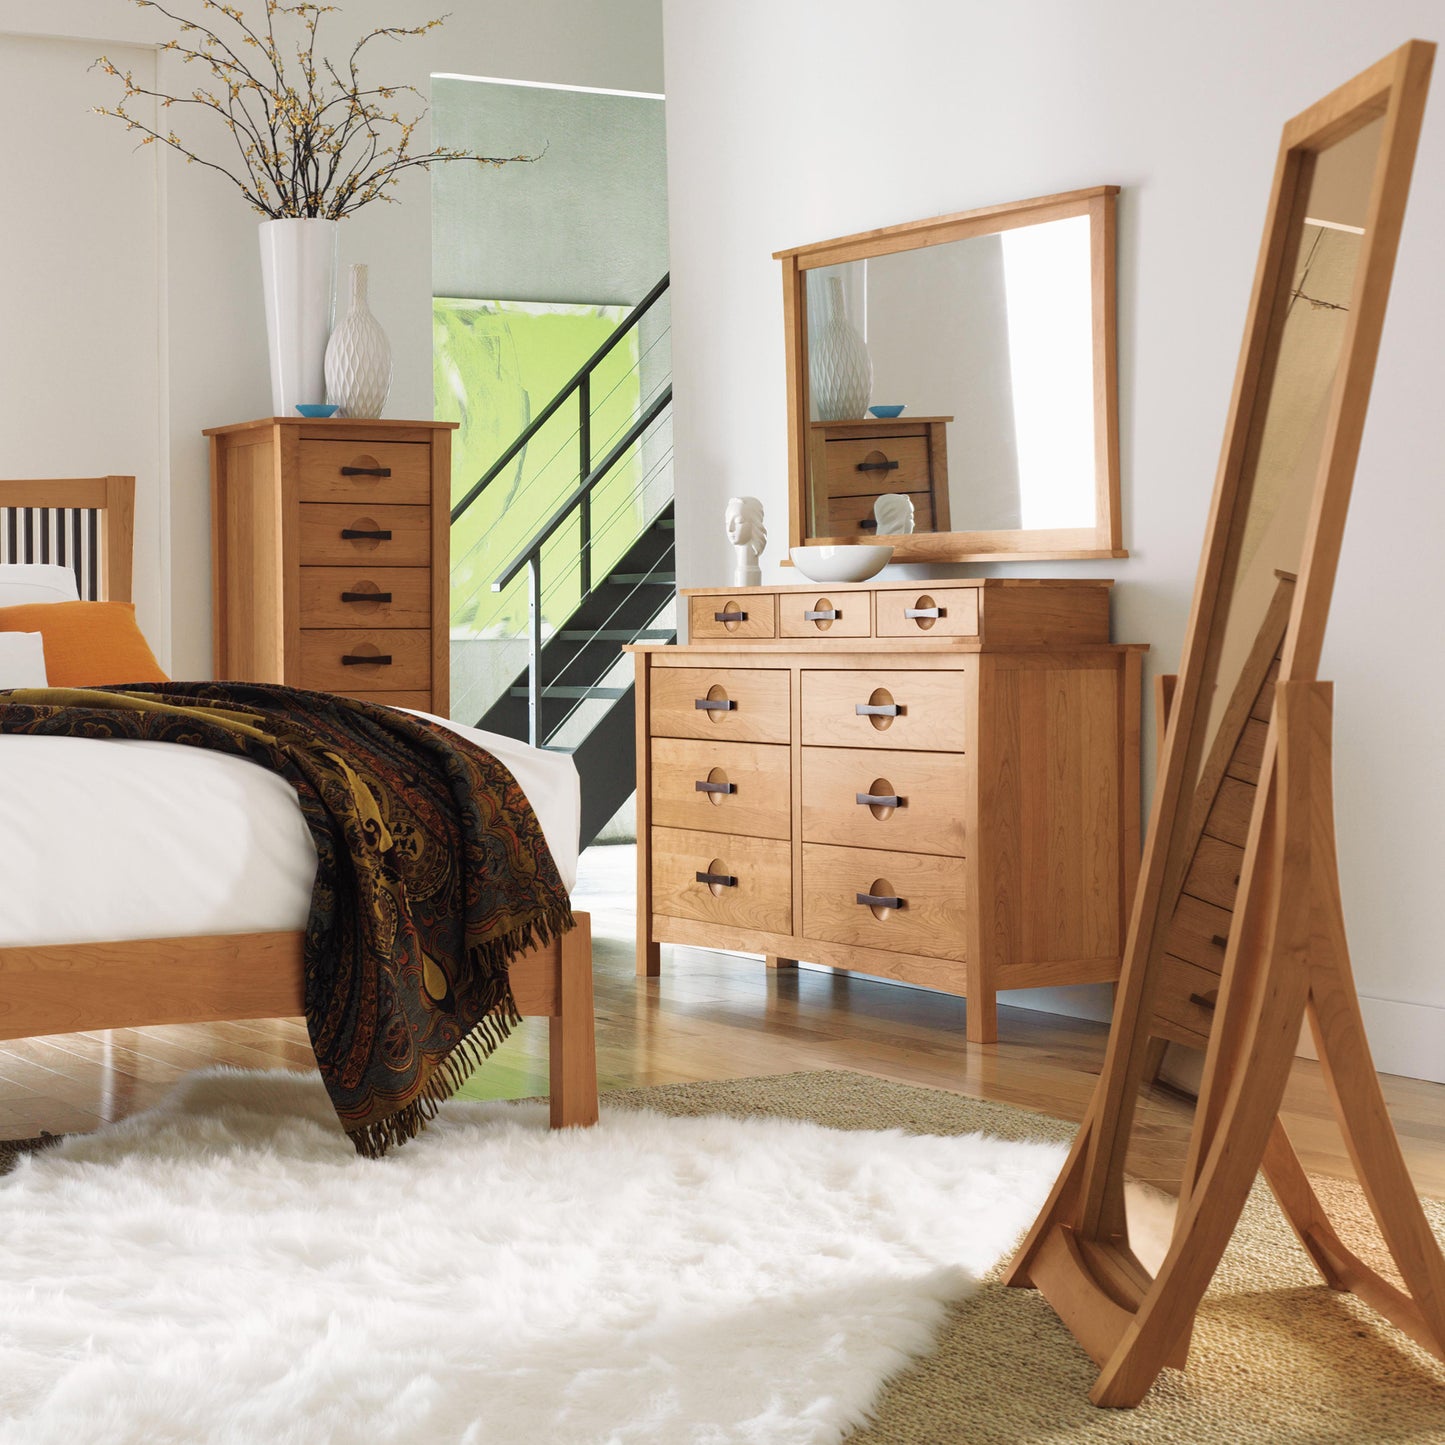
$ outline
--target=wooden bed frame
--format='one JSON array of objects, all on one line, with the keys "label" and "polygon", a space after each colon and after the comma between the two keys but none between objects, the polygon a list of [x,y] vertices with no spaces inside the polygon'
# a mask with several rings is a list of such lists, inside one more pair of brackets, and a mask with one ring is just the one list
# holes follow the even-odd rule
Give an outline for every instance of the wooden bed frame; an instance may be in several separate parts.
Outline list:
[{"label": "wooden bed frame", "polygon": [[[50,946],[0,948],[0,1041],[104,1029],[294,1016],[303,1014],[303,935],[299,932],[272,932]],[[83,597],[130,601],[134,478],[115,476],[87,480],[0,481],[0,561],[58,561],[75,567]],[[589,914],[577,913],[575,929],[547,945],[529,950],[511,963],[511,980],[518,1008],[524,1016],[548,1016],[550,1023],[550,1109],[552,1127],[595,1124],[598,1113]]]}]

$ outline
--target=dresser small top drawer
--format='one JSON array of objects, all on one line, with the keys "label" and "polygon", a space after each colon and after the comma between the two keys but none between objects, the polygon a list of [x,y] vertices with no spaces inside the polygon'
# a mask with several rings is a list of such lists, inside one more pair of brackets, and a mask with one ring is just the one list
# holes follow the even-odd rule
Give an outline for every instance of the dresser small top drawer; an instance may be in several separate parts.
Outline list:
[{"label": "dresser small top drawer", "polygon": [[817,594],[792,592],[781,594],[777,597],[779,634],[783,638],[867,638],[872,634],[872,598],[870,593],[847,591],[828,592],[821,589]]},{"label": "dresser small top drawer", "polygon": [[651,741],[651,817],[654,825],[787,839],[791,834],[791,751],[786,745],[656,737]]},{"label": "dresser small top drawer", "polygon": [[926,491],[930,482],[928,441],[922,435],[833,440],[826,443],[825,460],[828,492],[830,496]]},{"label": "dresser small top drawer", "polygon": [[784,669],[678,668],[664,667],[652,669],[649,725],[652,736],[777,743],[790,741],[790,673]]},{"label": "dresser small top drawer", "polygon": [[890,591],[878,593],[876,601],[877,636],[898,638],[973,637],[979,633],[978,591],[974,589],[930,587],[925,584],[917,591]]},{"label": "dresser small top drawer", "polygon": [[307,566],[301,569],[301,612],[307,628],[348,628],[369,627],[425,628],[431,626],[431,571],[428,567],[398,568],[357,566],[352,568]]},{"label": "dresser small top drawer", "polygon": [[965,851],[965,814],[971,805],[972,757],[964,754],[819,747],[802,748],[802,835],[805,841],[963,857]]},{"label": "dresser small top drawer", "polygon": [[431,553],[431,508],[406,505],[380,505],[368,506],[326,503],[302,503],[299,509],[301,526],[300,561],[302,565],[352,565],[360,561],[374,565],[428,566]]},{"label": "dresser small top drawer", "polygon": [[651,882],[653,911],[661,915],[784,935],[792,931],[792,879],[791,846],[787,840],[743,837],[711,832],[654,827],[651,832]]},{"label": "dresser small top drawer", "polygon": [[298,497],[304,502],[373,502],[407,504],[428,504],[431,498],[431,448],[427,444],[370,440],[364,442],[308,440],[299,441]]},{"label": "dresser small top drawer", "polygon": [[774,594],[742,591],[736,596],[696,596],[689,599],[689,637],[694,640],[744,640],[773,639],[777,634],[777,599]]},{"label": "dresser small top drawer", "polygon": [[301,630],[299,687],[323,691],[355,692],[422,691],[431,685],[431,633],[427,630],[385,629],[327,630]]},{"label": "dresser small top drawer", "polygon": [[976,694],[974,672],[961,668],[946,670],[804,670],[802,674],[802,742],[810,745],[961,752],[970,750]]}]

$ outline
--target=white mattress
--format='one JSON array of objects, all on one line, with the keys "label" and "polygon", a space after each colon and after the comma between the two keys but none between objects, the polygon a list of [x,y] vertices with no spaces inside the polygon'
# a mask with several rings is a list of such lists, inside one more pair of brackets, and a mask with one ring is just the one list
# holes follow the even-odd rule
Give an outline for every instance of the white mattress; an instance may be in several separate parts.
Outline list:
[{"label": "white mattress", "polygon": [[[0,736],[0,947],[303,929],[317,861],[293,788],[286,781],[243,759],[161,742]],[[576,885],[580,814],[579,783],[571,756],[534,749],[518,741],[435,719],[488,750],[510,769],[532,804],[568,890]]]}]

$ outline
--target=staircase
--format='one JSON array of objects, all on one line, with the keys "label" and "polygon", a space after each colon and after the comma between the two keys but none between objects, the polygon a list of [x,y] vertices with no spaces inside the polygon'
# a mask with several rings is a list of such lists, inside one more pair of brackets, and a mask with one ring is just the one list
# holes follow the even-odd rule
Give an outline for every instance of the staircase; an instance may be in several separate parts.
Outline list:
[{"label": "staircase", "polygon": [[[662,366],[658,350],[671,335],[654,310],[666,295],[670,279],[665,275],[451,511],[453,526],[507,470],[550,420],[574,404],[577,420],[565,446],[573,484],[522,546],[495,568],[488,586],[495,594],[524,589],[527,623],[514,640],[525,645],[525,661],[479,712],[477,727],[574,755],[582,785],[581,846],[587,847],[635,790],[635,719],[632,659],[621,651],[627,643],[676,641],[670,366]],[[646,386],[639,385],[636,415],[614,435],[595,440],[593,395],[599,366],[650,316],[650,339],[636,366],[650,371]],[[454,618],[469,600],[457,596],[458,567],[453,569]],[[454,710],[467,709],[468,699],[454,699]],[[508,505],[527,505],[523,494]]]}]

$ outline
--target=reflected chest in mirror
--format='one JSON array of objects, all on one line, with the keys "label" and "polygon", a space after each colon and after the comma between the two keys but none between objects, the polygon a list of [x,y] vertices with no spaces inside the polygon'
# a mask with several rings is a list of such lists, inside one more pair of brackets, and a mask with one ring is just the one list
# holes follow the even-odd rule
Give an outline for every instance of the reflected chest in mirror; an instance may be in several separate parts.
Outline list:
[{"label": "reflected chest in mirror", "polygon": [[995,558],[1120,556],[1114,345],[1114,188],[1099,187],[837,238],[782,252],[788,367],[790,442],[790,545],[884,540],[893,544],[895,560],[943,562]]}]

